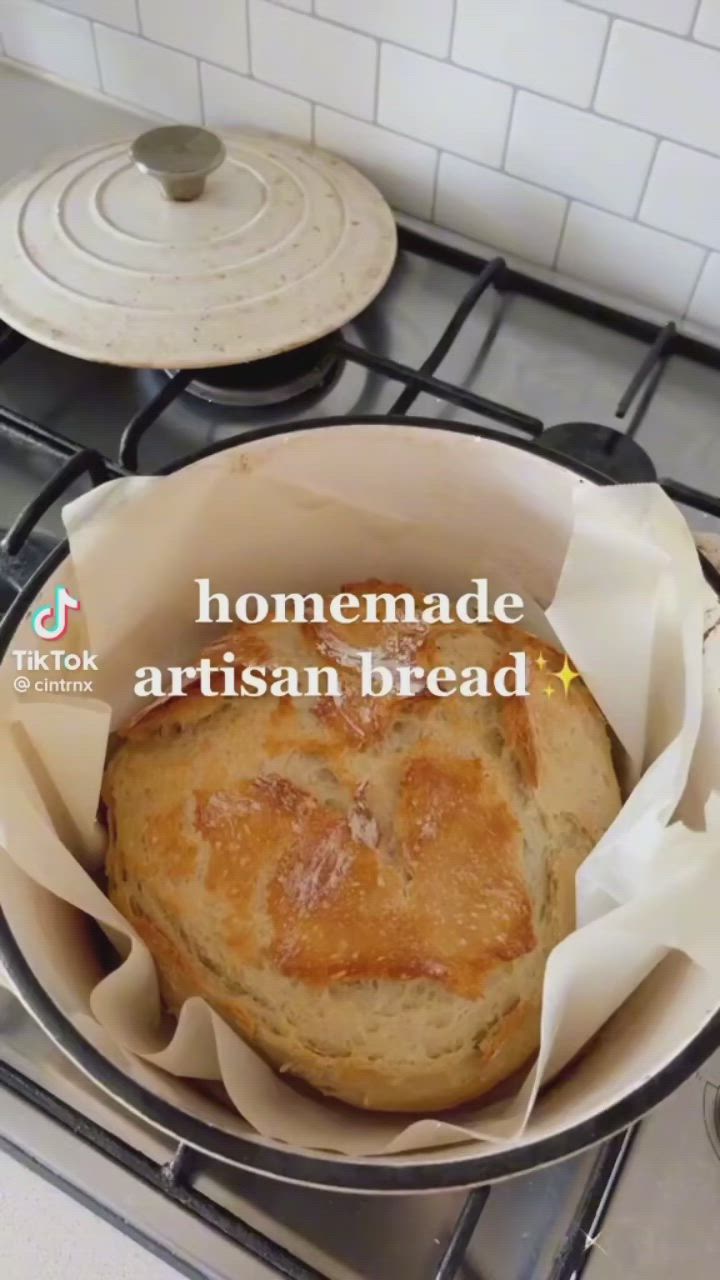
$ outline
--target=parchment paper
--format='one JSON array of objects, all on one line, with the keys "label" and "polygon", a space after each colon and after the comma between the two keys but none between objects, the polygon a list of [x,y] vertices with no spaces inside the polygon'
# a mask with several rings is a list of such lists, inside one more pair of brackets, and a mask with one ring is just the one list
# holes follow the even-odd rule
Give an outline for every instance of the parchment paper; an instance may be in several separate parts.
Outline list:
[{"label": "parchment paper", "polygon": [[[573,480],[565,485],[562,511],[545,509],[539,493],[521,494],[513,474],[513,450],[500,451],[494,473],[473,469],[473,453],[445,456],[443,442],[396,428],[389,450],[405,469],[392,471],[391,457],[324,433],[322,456],[290,439],[269,449],[233,450],[166,478],[117,481],[71,504],[64,513],[72,555],[63,575],[83,604],[64,647],[99,655],[93,697],[13,695],[14,661],[7,657],[0,672],[0,899],[13,931],[37,974],[85,1036],[134,1077],[182,1106],[190,1078],[222,1082],[240,1118],[266,1138],[358,1156],[439,1146],[475,1138],[510,1141],[522,1134],[539,1089],[572,1059],[671,948],[679,949],[713,976],[720,1005],[720,937],[715,924],[720,878],[720,804],[715,796],[686,820],[697,829],[673,820],[687,786],[703,712],[702,618],[711,601],[685,521],[656,485],[604,489]],[[198,998],[186,1002],[176,1026],[162,1013],[152,958],[92,878],[102,865],[103,841],[95,816],[109,730],[145,704],[131,693],[136,667],[191,662],[215,631],[195,623],[198,577],[224,593],[327,590],[371,575],[459,595],[474,577],[491,576],[498,590],[518,590],[529,604],[524,625],[536,631],[549,627],[582,674],[627,753],[629,793],[620,815],[583,866],[577,880],[578,929],[552,952],[545,975],[540,1054],[528,1076],[502,1102],[463,1108],[442,1118],[402,1118],[355,1112],[299,1090],[271,1069]],[[88,940],[87,919],[99,922],[123,961],[107,975]],[[411,460],[423,458],[422,483],[413,477]],[[37,647],[25,625],[21,643]],[[538,520],[546,522],[546,537],[538,540]]]}]

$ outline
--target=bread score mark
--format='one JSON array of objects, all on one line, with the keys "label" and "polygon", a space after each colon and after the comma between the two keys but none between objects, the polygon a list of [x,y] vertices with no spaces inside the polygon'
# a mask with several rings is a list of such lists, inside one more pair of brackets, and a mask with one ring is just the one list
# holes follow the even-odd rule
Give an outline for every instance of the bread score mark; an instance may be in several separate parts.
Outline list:
[{"label": "bread score mark", "polygon": [[[395,817],[392,855],[383,848],[378,823],[370,810],[364,786],[359,787],[345,813],[282,778],[269,775],[218,793],[196,795],[195,829],[210,852],[203,889],[217,905],[212,914],[224,943],[239,961],[274,964],[283,974],[322,986],[334,981],[431,978],[469,999],[481,993],[488,973],[500,963],[532,952],[537,943],[522,862],[522,833],[489,766],[480,760],[417,758],[410,761],[403,772]],[[258,944],[257,913],[266,914],[269,928],[264,946]]]}]

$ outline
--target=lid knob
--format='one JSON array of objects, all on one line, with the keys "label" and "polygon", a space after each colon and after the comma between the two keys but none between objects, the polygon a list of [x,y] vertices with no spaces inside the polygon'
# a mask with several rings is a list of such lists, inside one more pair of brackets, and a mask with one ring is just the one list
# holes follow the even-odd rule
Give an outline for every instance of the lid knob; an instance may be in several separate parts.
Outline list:
[{"label": "lid knob", "polygon": [[226,153],[222,140],[212,132],[195,126],[173,125],[153,129],[139,136],[132,144],[131,156],[139,170],[155,178],[161,185],[166,198],[177,201],[187,201],[195,199],[202,194],[207,176],[223,163]]}]

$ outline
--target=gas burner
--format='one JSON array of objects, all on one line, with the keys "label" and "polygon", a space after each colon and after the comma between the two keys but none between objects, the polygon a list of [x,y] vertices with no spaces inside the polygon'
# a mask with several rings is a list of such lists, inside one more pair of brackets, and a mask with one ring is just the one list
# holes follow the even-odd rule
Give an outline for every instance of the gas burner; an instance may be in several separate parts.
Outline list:
[{"label": "gas burner", "polygon": [[[188,393],[207,402],[223,406],[252,408],[286,403],[310,392],[319,395],[329,390],[336,380],[343,363],[334,351],[335,333],[314,342],[274,356],[243,364],[199,370],[198,375],[186,388]],[[169,377],[175,371],[167,371]]]},{"label": "gas burner", "polygon": [[586,465],[616,481],[628,483],[653,481],[657,479],[657,473],[651,459],[634,439],[612,428],[595,423],[569,422],[555,425],[544,431],[538,442],[538,448],[567,457]]},{"label": "gas burner", "polygon": [[10,556],[3,550],[2,541],[7,531],[0,528],[0,619],[10,606],[20,590],[47,557],[57,544],[57,539],[38,529],[30,534],[17,554]]}]

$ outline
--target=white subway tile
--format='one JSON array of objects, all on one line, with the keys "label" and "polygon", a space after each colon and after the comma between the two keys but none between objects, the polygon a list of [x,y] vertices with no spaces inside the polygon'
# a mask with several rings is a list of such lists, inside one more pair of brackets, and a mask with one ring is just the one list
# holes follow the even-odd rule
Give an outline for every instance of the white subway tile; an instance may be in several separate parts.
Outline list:
[{"label": "white subway tile", "polygon": [[608,25],[607,16],[569,4],[564,0],[457,0],[457,14],[452,54],[454,61],[498,78],[580,106],[589,106],[592,98]]},{"label": "white subway tile", "polygon": [[142,32],[149,39],[241,72],[248,71],[247,25],[246,0],[202,0],[200,11],[196,0],[139,0]]},{"label": "white subway tile", "polygon": [[709,44],[720,47],[720,0],[702,0],[693,34],[697,40],[703,41]]},{"label": "white subway tile", "polygon": [[3,0],[0,4],[0,31],[7,56],[88,87],[97,87],[99,83],[90,23],[86,19],[50,8],[30,0]]},{"label": "white subway tile", "polygon": [[494,247],[512,252],[532,261],[548,265],[552,263],[560,236],[566,204],[562,197],[527,184],[507,175],[443,153],[440,164],[435,214],[438,223]]},{"label": "white subway tile", "polygon": [[422,52],[445,58],[449,51],[453,13],[453,0],[411,0],[410,8],[407,0],[348,0],[316,0],[315,11],[319,15]]},{"label": "white subway tile", "polygon": [[312,107],[303,99],[211,65],[201,63],[202,89],[206,120],[209,124],[247,127],[281,133],[309,141],[312,133]]},{"label": "white subway tile", "polygon": [[168,117],[186,122],[197,123],[201,122],[201,108],[196,60],[183,53],[168,49],[144,39],[98,25],[96,29],[96,41],[103,85],[108,94]]},{"label": "white subway tile", "polygon": [[257,78],[353,115],[368,118],[373,115],[377,67],[377,46],[375,40],[319,20],[287,10],[265,0],[251,0],[251,52],[253,73]]},{"label": "white subway tile", "polygon": [[720,249],[720,160],[669,142],[663,142],[659,149],[639,216],[641,221],[712,248]]},{"label": "white subway tile", "polygon": [[634,213],[652,160],[655,142],[651,136],[573,108],[521,91],[516,100],[505,167],[508,172],[613,211],[629,215]]},{"label": "white subway tile", "polygon": [[683,315],[703,259],[704,251],[657,231],[586,206],[573,204],[570,210],[557,265],[559,270],[595,285],[608,292],[635,299],[675,315]]},{"label": "white subway tile", "polygon": [[357,121],[333,111],[317,107],[315,123],[315,139],[317,144],[349,160],[378,186],[390,203],[408,213],[426,219],[431,217],[437,153],[434,149],[416,141],[404,138],[376,126]]},{"label": "white subway tile", "polygon": [[689,319],[699,324],[720,329],[720,254],[711,254],[704,267],[687,313]]},{"label": "white subway tile", "polygon": [[424,56],[384,43],[381,53],[378,121],[397,131],[473,159],[496,166],[501,163],[512,103],[512,91],[510,87]]},{"label": "white subway tile", "polygon": [[662,33],[619,21],[613,27],[595,104],[598,111],[673,139],[720,153],[720,53]]},{"label": "white subway tile", "polygon": [[83,16],[131,31],[138,31],[137,11],[135,0],[51,0],[52,5]]},{"label": "white subway tile", "polygon": [[687,34],[690,30],[697,0],[579,0],[584,6],[679,34]]}]

